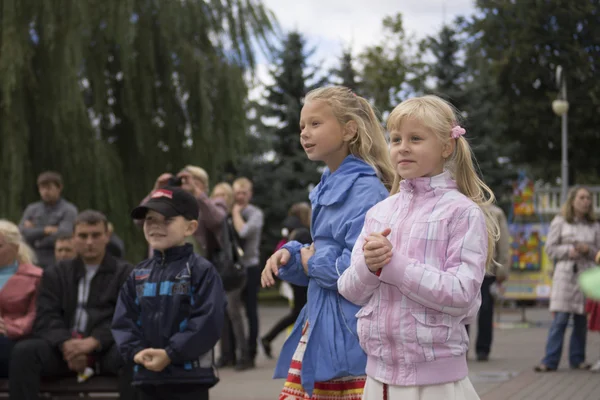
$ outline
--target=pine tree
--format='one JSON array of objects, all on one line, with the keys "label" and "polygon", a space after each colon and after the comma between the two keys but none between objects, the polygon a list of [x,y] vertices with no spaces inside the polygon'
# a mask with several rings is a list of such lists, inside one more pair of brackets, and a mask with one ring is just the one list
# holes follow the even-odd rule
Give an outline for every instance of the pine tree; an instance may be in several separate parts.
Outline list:
[{"label": "pine tree", "polygon": [[339,61],[339,67],[332,69],[331,73],[336,79],[338,84],[349,88],[355,92],[360,92],[359,85],[357,78],[357,73],[354,67],[354,60],[350,49],[345,49],[343,52]]},{"label": "pine tree", "polygon": [[307,49],[305,40],[300,33],[292,32],[287,35],[275,60],[275,67],[271,73],[275,83],[266,88],[266,102],[260,108],[262,119],[269,122],[264,126],[257,125],[262,141],[270,144],[269,151],[254,155],[236,166],[237,173],[252,177],[254,182],[254,203],[263,209],[265,216],[265,228],[263,232],[262,257],[268,257],[273,251],[274,247],[281,235],[281,224],[290,206],[295,202],[308,201],[309,189],[320,181],[319,165],[309,160],[300,144],[300,114],[304,97],[312,89],[323,84],[323,80],[316,79],[316,68],[310,66],[308,60],[311,54]]},{"label": "pine tree", "polygon": [[[449,101],[466,119],[461,123],[467,130],[467,137],[473,149],[483,179],[492,189],[501,203],[505,203],[510,184],[515,175],[509,156],[512,148],[509,144],[501,145],[501,140],[505,127],[502,102],[495,84],[489,75],[489,66],[462,46],[458,36],[460,32],[448,26],[444,26],[436,37],[428,37],[421,44],[421,49],[428,50],[433,60],[423,65],[422,75],[426,75],[434,82],[433,86],[422,86],[422,92],[435,94]],[[463,63],[459,54],[464,51],[468,54]],[[460,25],[463,21],[459,19],[455,25]]]}]

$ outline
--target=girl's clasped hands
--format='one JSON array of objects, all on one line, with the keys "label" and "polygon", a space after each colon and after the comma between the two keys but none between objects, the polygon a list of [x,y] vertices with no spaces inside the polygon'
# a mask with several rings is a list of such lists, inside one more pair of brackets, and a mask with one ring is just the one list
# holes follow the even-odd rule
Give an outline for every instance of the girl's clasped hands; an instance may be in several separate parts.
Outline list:
[{"label": "girl's clasped hands", "polygon": [[379,233],[372,233],[365,238],[365,242],[363,246],[363,251],[365,259],[365,262],[370,271],[376,273],[391,261],[393,247],[391,243],[387,238],[391,232],[391,228],[386,228],[385,230]]}]

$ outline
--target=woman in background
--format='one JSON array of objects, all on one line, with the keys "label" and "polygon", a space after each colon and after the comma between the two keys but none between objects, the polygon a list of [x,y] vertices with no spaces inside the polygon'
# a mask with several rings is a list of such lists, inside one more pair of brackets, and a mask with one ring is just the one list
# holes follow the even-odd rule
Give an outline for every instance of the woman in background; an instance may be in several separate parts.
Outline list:
[{"label": "woman in background", "polygon": [[537,372],[555,371],[558,367],[561,356],[565,333],[569,320],[573,314],[573,329],[570,340],[569,349],[569,362],[572,369],[586,370],[590,368],[589,364],[585,362],[586,338],[587,334],[587,318],[585,310],[585,299],[578,282],[579,274],[594,265],[594,257],[600,249],[600,231],[594,215],[590,191],[582,187],[574,187],[569,192],[560,214],[555,217],[551,223],[546,242],[546,251],[549,257],[556,262],[554,270],[550,301],[550,310],[553,314],[553,319],[547,339],[545,355],[541,363],[534,368]]},{"label": "woman in background", "polygon": [[14,342],[30,334],[35,317],[38,289],[42,274],[42,269],[33,265],[34,253],[24,241],[17,226],[8,220],[0,220],[0,377],[8,378],[10,358]]}]

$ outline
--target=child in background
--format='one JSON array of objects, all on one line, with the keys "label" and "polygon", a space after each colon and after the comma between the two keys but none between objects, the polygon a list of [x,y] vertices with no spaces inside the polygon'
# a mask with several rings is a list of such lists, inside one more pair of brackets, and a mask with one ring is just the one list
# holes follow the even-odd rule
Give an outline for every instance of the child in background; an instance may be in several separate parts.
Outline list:
[{"label": "child in background", "polygon": [[351,265],[337,282],[340,293],[353,303],[363,305],[358,314],[358,332],[361,345],[367,354],[367,380],[363,400],[399,399],[404,400],[479,399],[468,377],[466,354],[469,342],[464,325],[474,320],[481,303],[480,289],[486,270],[486,265],[490,265],[498,230],[497,223],[482,206],[493,202],[495,196],[477,175],[472,160],[472,152],[452,106],[435,95],[406,100],[394,109],[388,119],[391,159],[396,168],[396,178],[389,198],[373,207],[366,216],[364,228],[353,250]]},{"label": "child in background", "polygon": [[274,275],[293,284],[308,286],[308,300],[281,352],[275,372],[275,378],[288,377],[279,400],[329,399],[360,400],[364,386],[366,357],[358,342],[355,317],[358,307],[341,297],[337,290],[337,280],[349,265],[351,251],[362,227],[367,210],[389,194],[385,186],[393,180],[393,172],[382,127],[369,103],[345,87],[330,87],[314,90],[307,95],[301,114],[300,141],[309,159],[324,162],[327,166],[320,182],[309,195],[312,208],[312,246],[303,246],[297,241],[288,242],[268,260],[261,277],[263,287],[275,285]]}]

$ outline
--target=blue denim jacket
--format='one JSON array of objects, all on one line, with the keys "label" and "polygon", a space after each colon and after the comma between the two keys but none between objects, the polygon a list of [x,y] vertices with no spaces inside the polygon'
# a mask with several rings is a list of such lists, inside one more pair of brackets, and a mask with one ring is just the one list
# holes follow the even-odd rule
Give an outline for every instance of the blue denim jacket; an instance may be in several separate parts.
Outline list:
[{"label": "blue denim jacket", "polygon": [[373,167],[353,156],[348,156],[334,173],[326,169],[319,183],[310,194],[312,209],[312,230],[316,252],[308,263],[308,277],[301,266],[300,250],[303,245],[294,241],[283,246],[291,253],[290,261],[278,271],[280,278],[294,284],[308,287],[308,301],[297,320],[292,332],[282,349],[274,374],[274,378],[285,378],[302,334],[303,325],[309,321],[308,340],[302,364],[301,378],[304,390],[311,396],[315,383],[342,377],[365,375],[366,357],[359,344],[356,329],[357,322],[355,315],[360,308],[344,299],[337,291],[337,280],[349,266],[352,249],[362,229],[366,213],[374,205],[388,196],[388,192],[377,176]]}]

